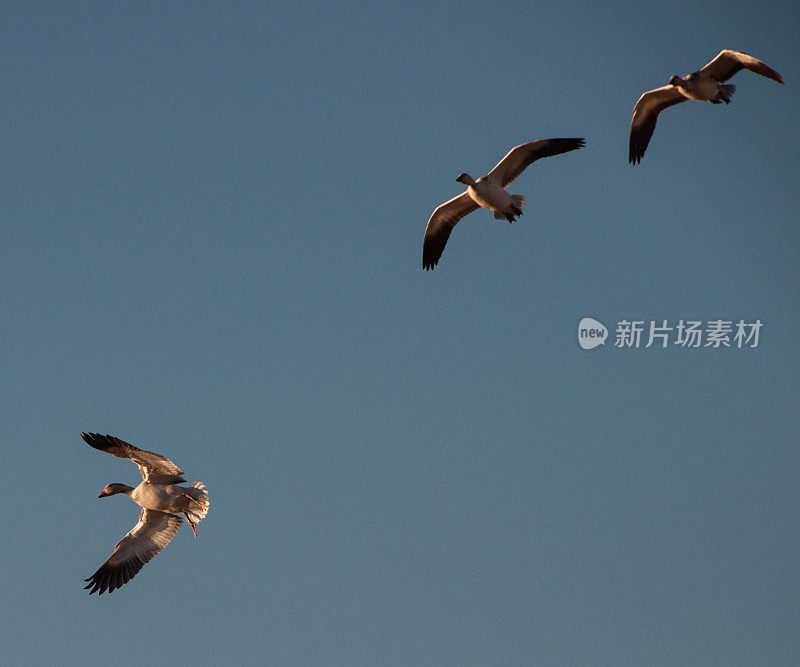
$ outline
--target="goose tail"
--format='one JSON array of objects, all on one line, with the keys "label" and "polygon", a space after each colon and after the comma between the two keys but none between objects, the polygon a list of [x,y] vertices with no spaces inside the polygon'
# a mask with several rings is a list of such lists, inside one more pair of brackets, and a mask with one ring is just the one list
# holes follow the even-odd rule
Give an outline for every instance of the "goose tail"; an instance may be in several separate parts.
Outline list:
[{"label": "goose tail", "polygon": [[735,93],[736,86],[732,84],[719,84],[719,95],[718,100],[720,100],[726,104],[729,104],[731,96]]},{"label": "goose tail", "polygon": [[517,217],[522,215],[526,199],[524,195],[511,195],[512,202],[507,209],[502,211],[496,210],[494,212],[494,218],[498,220],[506,220],[511,223],[515,221]]},{"label": "goose tail", "polygon": [[188,490],[189,494],[193,500],[189,505],[186,511],[188,518],[196,524],[200,522],[207,515],[210,504],[209,497],[204,484],[199,481],[195,481],[190,486]]}]

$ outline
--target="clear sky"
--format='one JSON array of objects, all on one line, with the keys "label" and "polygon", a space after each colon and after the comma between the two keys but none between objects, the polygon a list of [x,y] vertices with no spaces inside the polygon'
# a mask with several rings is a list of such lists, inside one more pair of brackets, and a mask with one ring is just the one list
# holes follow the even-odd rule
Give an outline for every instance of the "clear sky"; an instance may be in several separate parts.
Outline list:
[{"label": "clear sky", "polygon": [[[730,3],[416,2],[394,3],[5,3],[0,11],[2,230],[0,384],[2,426],[0,663],[138,665],[158,655],[190,664],[796,664],[800,663],[799,308],[800,11],[795,2],[755,3]],[[167,456],[208,487],[213,505],[195,540],[187,527],[132,582],[111,595],[89,597],[81,586],[135,522],[139,509],[125,496],[96,499],[106,482],[137,483],[137,468],[84,445],[80,431],[106,432]],[[515,144],[548,137],[586,137],[585,149],[536,162],[509,189],[528,198],[526,214],[512,226],[480,210],[459,223],[434,273],[421,269],[423,231],[433,208],[462,191],[457,174],[483,175]],[[631,109],[641,93],[703,66],[724,47],[749,52],[784,74],[785,87],[744,70],[730,106],[688,103],[664,112],[641,166],[627,164]],[[618,321],[677,324],[681,320],[763,322],[757,348],[614,347]],[[588,315],[607,325],[608,341],[592,351],[578,346],[577,323]]]}]

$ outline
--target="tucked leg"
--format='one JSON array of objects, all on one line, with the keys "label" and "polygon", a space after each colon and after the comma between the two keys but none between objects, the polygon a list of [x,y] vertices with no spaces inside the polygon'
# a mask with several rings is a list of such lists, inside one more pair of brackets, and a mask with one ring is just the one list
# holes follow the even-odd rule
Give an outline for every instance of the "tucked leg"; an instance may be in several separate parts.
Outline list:
[{"label": "tucked leg", "polygon": [[197,533],[196,524],[189,516],[186,512],[183,512],[183,516],[184,516],[191,527],[193,531],[195,539],[196,537],[197,539]]}]

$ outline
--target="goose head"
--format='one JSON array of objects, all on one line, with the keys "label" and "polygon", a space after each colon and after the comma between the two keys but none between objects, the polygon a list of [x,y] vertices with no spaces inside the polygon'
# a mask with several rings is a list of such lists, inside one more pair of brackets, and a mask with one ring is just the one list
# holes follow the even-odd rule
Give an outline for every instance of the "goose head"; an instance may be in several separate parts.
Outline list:
[{"label": "goose head", "polygon": [[98,498],[114,495],[120,493],[129,494],[134,488],[124,484],[118,483],[112,483],[107,485],[99,495]]},{"label": "goose head", "polygon": [[458,182],[463,184],[467,186],[474,186],[475,182],[472,177],[465,173],[461,173],[455,180]]}]

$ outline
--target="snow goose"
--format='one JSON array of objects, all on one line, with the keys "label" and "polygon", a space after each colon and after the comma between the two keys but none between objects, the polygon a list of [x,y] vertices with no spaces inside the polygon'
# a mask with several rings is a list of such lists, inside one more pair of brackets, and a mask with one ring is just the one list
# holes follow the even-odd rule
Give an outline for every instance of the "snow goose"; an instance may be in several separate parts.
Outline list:
[{"label": "snow goose", "polygon": [[432,271],[439,261],[452,230],[463,217],[481,207],[493,210],[495,219],[513,222],[523,213],[526,198],[521,195],[510,195],[505,188],[518,177],[530,164],[539,159],[578,149],[584,146],[584,138],[552,138],[522,144],[515,147],[486,175],[476,181],[466,173],[460,174],[455,181],[467,185],[467,191],[437,207],[429,219],[425,233],[423,247],[423,269]]},{"label": "snow goose", "polygon": [[629,140],[629,163],[637,164],[641,161],[654,131],[659,113],[669,107],[683,102],[689,99],[717,104],[724,103],[729,104],[731,95],[735,92],[735,86],[722,84],[742,69],[748,69],[783,85],[784,81],[780,74],[756,58],[741,52],[726,49],[720,52],[714,59],[701,69],[684,77],[672,76],[667,85],[644,93],[639,99],[634,107]]},{"label": "snow goose", "polygon": [[114,547],[110,557],[90,578],[83,580],[89,582],[83,589],[91,589],[88,594],[111,592],[125,584],[137,574],[141,568],[163,549],[172,539],[182,523],[181,514],[185,517],[197,537],[196,524],[206,516],[209,506],[208,495],[204,484],[196,481],[186,488],[178,485],[187,481],[181,477],[182,471],[170,460],[158,454],[140,449],[113,436],[90,433],[81,433],[81,437],[92,447],[120,458],[127,458],[138,466],[144,480],[135,488],[119,483],[113,483],[106,486],[98,497],[104,497],[122,493],[128,496],[142,508],[137,525]]}]

